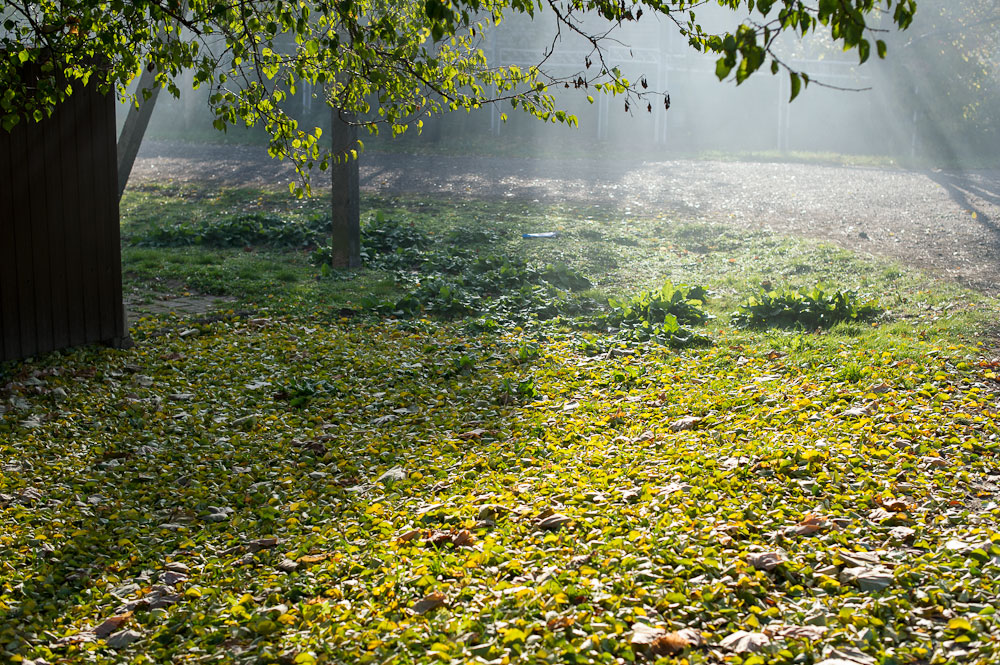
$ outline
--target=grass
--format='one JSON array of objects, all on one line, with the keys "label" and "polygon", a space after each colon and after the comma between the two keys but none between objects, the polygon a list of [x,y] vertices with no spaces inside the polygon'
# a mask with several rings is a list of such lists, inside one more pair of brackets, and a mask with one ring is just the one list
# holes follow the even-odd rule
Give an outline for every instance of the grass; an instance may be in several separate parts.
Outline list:
[{"label": "grass", "polygon": [[[250,211],[306,221],[323,207],[249,191],[146,188],[123,201],[126,287],[146,298],[182,290],[237,298],[214,316],[148,315],[133,324],[134,349],[87,348],[3,366],[0,394],[0,650],[11,662],[472,663],[823,663],[989,663],[997,660],[998,499],[995,479],[1000,419],[996,406],[999,366],[983,346],[982,330],[997,313],[997,302],[909,269],[816,243],[650,216],[625,217],[597,208],[402,199],[365,201],[367,228],[391,219],[432,239],[418,254],[383,254],[360,272],[330,273],[313,264],[310,248],[139,247],[160,226],[219,223]],[[572,297],[626,298],[670,280],[709,288],[707,345],[673,348],[583,326],[576,316],[505,318],[485,333],[474,324],[483,317],[379,316],[364,304],[412,294],[458,237],[479,256],[501,253],[514,265],[565,264],[596,285]],[[824,331],[737,330],[728,315],[764,283],[802,289],[819,282],[877,297],[885,312],[875,322],[846,321]],[[559,241],[523,240],[521,232],[559,230]],[[542,281],[536,294],[564,298]]]}]

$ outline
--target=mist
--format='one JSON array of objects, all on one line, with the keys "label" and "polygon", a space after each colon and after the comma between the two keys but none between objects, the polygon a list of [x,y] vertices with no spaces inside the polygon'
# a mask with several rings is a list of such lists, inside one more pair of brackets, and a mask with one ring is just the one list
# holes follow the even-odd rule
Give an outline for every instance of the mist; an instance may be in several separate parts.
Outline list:
[{"label": "mist", "polygon": [[[693,51],[669,21],[648,12],[639,20],[616,29],[607,45],[607,65],[619,67],[632,81],[647,80],[649,92],[669,93],[672,105],[666,111],[658,96],[629,104],[591,89],[553,86],[557,107],[577,116],[579,127],[539,121],[501,102],[470,113],[459,112],[424,119],[423,132],[412,130],[400,138],[363,137],[369,148],[572,158],[660,159],[668,157],[689,157],[850,161],[960,167],[991,165],[1000,150],[997,113],[1000,108],[1000,6],[987,0],[924,0],[910,29],[901,33],[887,32],[877,35],[888,43],[888,58],[859,65],[856,52],[846,53],[818,34],[803,40],[783,34],[778,54],[789,67],[809,74],[812,81],[792,103],[787,72],[759,71],[741,85],[715,77],[715,57]],[[600,64],[583,65],[592,50],[582,38],[565,33],[556,38],[554,17],[543,12],[533,20],[507,20],[485,37],[483,47],[492,62],[527,66],[539,62],[554,43],[556,49],[544,66],[555,76],[592,73]],[[262,144],[264,131],[233,127],[224,136],[213,129],[204,91],[187,92],[179,99],[162,96],[148,132],[151,138]],[[305,126],[328,125],[328,113],[318,92],[305,86],[288,108]],[[699,22],[709,29],[733,28],[740,17],[730,11],[706,6],[698,11]]]}]

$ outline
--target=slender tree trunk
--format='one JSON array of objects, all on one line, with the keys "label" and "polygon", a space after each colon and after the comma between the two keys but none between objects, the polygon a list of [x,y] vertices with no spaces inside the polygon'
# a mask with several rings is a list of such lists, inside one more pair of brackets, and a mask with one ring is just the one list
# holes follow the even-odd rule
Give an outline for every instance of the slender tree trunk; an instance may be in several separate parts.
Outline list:
[{"label": "slender tree trunk", "polygon": [[[332,183],[332,268],[356,268],[361,266],[360,247],[360,200],[358,159],[350,159],[331,165]],[[357,128],[341,119],[340,114],[335,108],[332,112],[332,144],[335,152],[357,148]]]},{"label": "slender tree trunk", "polygon": [[140,99],[138,107],[131,106],[118,140],[118,194],[120,199],[126,186],[144,135],[154,108],[161,87],[155,83],[155,71],[146,67],[141,75],[138,86],[137,94],[141,95],[144,89],[150,90],[151,94],[148,99]]}]

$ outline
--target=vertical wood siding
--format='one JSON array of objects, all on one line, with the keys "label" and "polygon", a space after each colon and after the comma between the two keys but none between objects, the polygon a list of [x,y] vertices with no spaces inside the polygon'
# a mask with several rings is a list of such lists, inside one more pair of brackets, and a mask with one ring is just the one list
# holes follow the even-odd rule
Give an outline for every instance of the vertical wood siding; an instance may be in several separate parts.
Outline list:
[{"label": "vertical wood siding", "polygon": [[0,130],[0,360],[19,359],[58,349],[97,342],[119,345],[126,339],[122,301],[114,98],[89,89],[75,91],[53,116],[39,123],[20,123],[9,133]]}]

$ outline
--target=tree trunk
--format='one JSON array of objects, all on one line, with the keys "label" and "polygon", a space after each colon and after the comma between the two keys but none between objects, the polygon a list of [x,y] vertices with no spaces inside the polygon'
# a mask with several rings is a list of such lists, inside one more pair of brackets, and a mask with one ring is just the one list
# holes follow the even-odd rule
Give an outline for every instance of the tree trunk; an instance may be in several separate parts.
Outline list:
[{"label": "tree trunk", "polygon": [[[360,200],[358,159],[346,159],[331,166],[332,182],[331,200],[332,204],[332,241],[331,262],[333,268],[356,268],[361,266],[360,247]],[[332,113],[332,145],[335,153],[357,149],[357,127],[341,119],[341,115],[335,108]],[[350,120],[351,116],[345,116],[345,120]]]},{"label": "tree trunk", "polygon": [[[118,142],[118,195],[120,200],[126,186],[144,135],[154,108],[161,87],[155,83],[155,70],[145,68],[140,78],[137,91],[140,98],[138,108],[131,105]],[[152,93],[148,99],[142,99],[142,92],[146,88]]]}]

